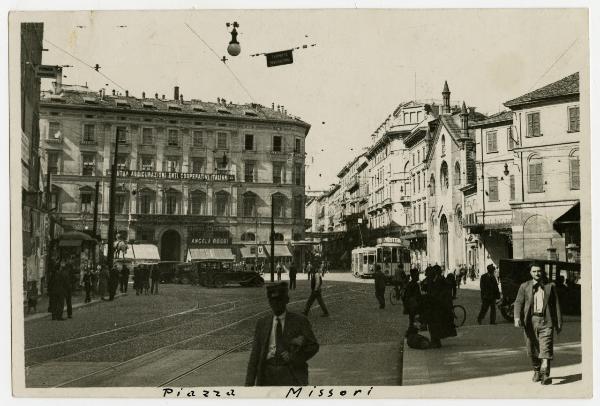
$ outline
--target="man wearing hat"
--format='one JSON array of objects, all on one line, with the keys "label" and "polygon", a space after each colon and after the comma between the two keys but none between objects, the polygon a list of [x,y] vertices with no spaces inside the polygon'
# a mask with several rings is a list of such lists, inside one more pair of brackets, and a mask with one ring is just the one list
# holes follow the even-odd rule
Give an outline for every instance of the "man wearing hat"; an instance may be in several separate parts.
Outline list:
[{"label": "man wearing hat", "polygon": [[498,286],[498,282],[495,276],[495,267],[492,263],[487,266],[487,273],[481,276],[480,280],[481,308],[477,320],[478,324],[481,324],[486,315],[488,308],[490,309],[490,324],[496,324],[496,300],[500,298],[500,291]]},{"label": "man wearing hat", "polygon": [[286,282],[267,284],[267,295],[273,314],[265,317],[258,321],[256,326],[253,345],[247,369],[245,386],[308,386],[308,368],[307,361],[319,351],[319,345],[315,337],[309,320],[300,314],[287,311],[286,307],[289,302],[288,287]]}]

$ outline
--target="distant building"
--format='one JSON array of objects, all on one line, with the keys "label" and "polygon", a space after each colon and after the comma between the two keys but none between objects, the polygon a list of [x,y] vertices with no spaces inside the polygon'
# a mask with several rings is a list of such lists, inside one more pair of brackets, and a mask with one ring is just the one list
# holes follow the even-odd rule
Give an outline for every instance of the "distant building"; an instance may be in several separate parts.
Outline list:
[{"label": "distant building", "polygon": [[281,109],[269,108],[256,104],[233,104],[220,99],[215,103],[184,99],[176,86],[172,100],[157,96],[136,98],[128,94],[93,92],[85,88],[74,89],[64,86],[60,93],[44,93],[41,102],[40,124],[53,182],[55,203],[64,224],[76,229],[88,229],[92,227],[95,182],[100,181],[99,221],[102,238],[107,239],[110,172],[117,138],[119,145],[117,159],[118,175],[116,197],[116,228],[121,236],[134,243],[143,242],[157,245],[162,260],[178,261],[199,259],[197,254],[254,259],[258,243],[268,243],[272,209],[275,221],[276,256],[292,257],[287,243],[304,238],[304,164],[305,138],[310,128],[308,124]]},{"label": "distant building", "polygon": [[[515,155],[515,164],[520,170],[509,172],[519,178],[515,201],[510,204],[513,212],[512,225],[513,254],[515,258],[536,258],[555,257],[561,260],[578,260],[581,245],[579,219],[580,179],[580,142],[586,128],[580,128],[580,117],[579,72],[504,103],[512,111],[516,145],[513,151]],[[562,216],[574,217],[568,220]]]}]

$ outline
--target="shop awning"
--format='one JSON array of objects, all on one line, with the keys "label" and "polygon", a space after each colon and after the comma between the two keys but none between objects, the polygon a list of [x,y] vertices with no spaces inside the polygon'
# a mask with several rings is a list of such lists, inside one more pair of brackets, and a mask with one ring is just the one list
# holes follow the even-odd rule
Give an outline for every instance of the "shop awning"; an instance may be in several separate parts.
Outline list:
[{"label": "shop awning", "polygon": [[253,247],[249,246],[245,246],[240,249],[242,257],[245,258],[265,258],[266,256],[264,252],[265,251],[258,247],[263,247],[259,245],[259,246],[255,247],[256,249],[255,253],[251,252],[253,251]]},{"label": "shop awning", "polygon": [[188,262],[194,261],[209,260],[232,261],[236,259],[232,252],[230,248],[192,248],[188,250]]},{"label": "shop awning", "polygon": [[59,243],[59,247],[80,247],[82,243],[82,240],[60,240]]},{"label": "shop awning", "polygon": [[136,261],[160,261],[160,257],[157,245],[149,244],[133,244],[129,246],[128,254],[129,250],[133,250],[133,255]]},{"label": "shop awning", "polygon": [[[292,257],[292,255],[287,246],[288,245],[275,245],[274,248],[274,256],[277,257]],[[265,249],[267,254],[270,255],[270,248],[271,248],[269,244],[265,244]]]},{"label": "shop awning", "polygon": [[565,229],[575,227],[580,227],[580,202],[578,202],[572,206],[572,207],[559,217],[555,220],[553,224],[555,229],[560,233],[564,233]]}]

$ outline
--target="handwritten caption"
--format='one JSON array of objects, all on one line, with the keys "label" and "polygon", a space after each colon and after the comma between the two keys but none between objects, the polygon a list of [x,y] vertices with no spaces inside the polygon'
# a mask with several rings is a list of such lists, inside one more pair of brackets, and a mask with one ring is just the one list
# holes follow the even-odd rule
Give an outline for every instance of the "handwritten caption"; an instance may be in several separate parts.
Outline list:
[{"label": "handwritten caption", "polygon": [[[294,387],[282,388],[285,392],[285,398],[367,398],[371,397],[373,387],[360,388],[354,387],[350,388],[330,387],[301,387]],[[192,398],[196,397],[205,398],[235,398],[238,394],[235,389],[224,390],[193,388],[176,388],[166,387],[161,389],[163,398]],[[242,392],[240,395],[244,397]]]}]

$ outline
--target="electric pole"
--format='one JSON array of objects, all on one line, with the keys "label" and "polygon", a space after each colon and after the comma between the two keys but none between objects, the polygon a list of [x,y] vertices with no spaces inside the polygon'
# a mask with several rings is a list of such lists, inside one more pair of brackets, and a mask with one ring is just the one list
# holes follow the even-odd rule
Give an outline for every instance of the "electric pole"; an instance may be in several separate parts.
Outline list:
[{"label": "electric pole", "polygon": [[98,217],[98,208],[99,192],[100,182],[97,180],[95,184],[95,196],[94,200],[93,223],[93,228],[92,233],[95,240],[95,250],[92,263],[93,265],[93,270],[97,269],[96,268],[96,264],[97,254],[96,249],[98,246],[97,223]]},{"label": "electric pole", "polygon": [[119,143],[119,132],[116,130],[115,139],[115,148],[113,158],[113,163],[111,171],[111,177],[109,193],[109,221],[108,232],[107,263],[109,271],[112,269],[114,257],[115,222],[115,197],[117,178],[117,159]]},{"label": "electric pole", "polygon": [[273,195],[271,195],[271,221],[270,244],[270,254],[271,252],[270,259],[270,281],[274,283],[274,269],[275,265],[274,240],[275,236],[274,219],[274,214]]}]

